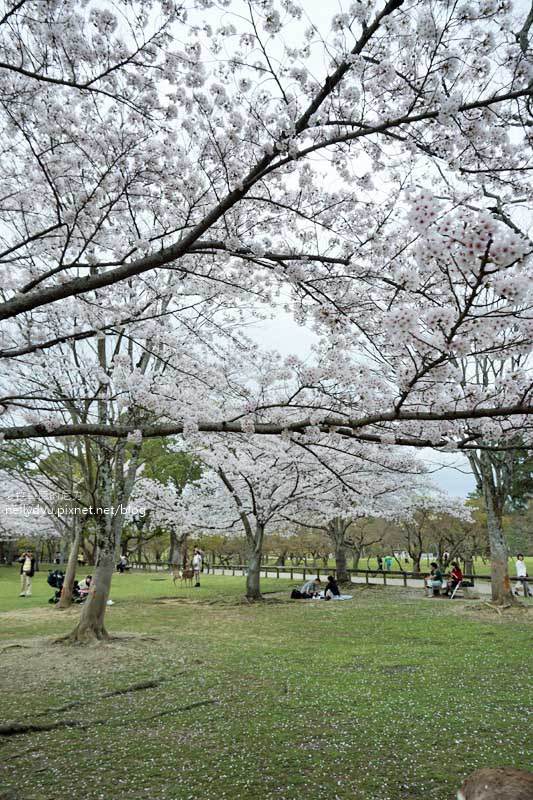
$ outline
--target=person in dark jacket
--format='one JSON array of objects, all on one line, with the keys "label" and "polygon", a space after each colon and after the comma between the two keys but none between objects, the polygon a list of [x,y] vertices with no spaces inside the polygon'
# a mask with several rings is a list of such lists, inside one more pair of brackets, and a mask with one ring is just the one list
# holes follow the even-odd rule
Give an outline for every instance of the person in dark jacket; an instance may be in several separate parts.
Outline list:
[{"label": "person in dark jacket", "polygon": [[327,577],[327,581],[324,592],[324,599],[329,600],[340,596],[340,591],[334,576],[330,575]]},{"label": "person in dark jacket", "polygon": [[32,593],[32,578],[35,572],[35,560],[32,551],[27,551],[21,555],[18,561],[21,565],[20,573],[21,579],[20,597],[30,597]]}]

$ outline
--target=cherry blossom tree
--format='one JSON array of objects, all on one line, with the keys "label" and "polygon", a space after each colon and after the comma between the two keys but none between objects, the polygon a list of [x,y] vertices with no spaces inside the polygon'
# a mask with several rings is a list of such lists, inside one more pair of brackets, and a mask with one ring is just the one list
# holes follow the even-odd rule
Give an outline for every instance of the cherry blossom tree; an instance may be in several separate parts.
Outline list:
[{"label": "cherry blossom tree", "polygon": [[[523,354],[531,341],[530,236],[520,221],[530,193],[531,14],[491,0],[461,3],[414,0],[343,2],[329,25],[294,0],[225,0],[220,4],[121,0],[104,10],[77,0],[51,2],[9,2],[0,23],[0,113],[4,144],[0,159],[1,358],[7,367],[0,380],[1,435],[6,439],[81,437],[99,452],[99,498],[126,499],[124,463],[129,463],[127,486],[133,486],[138,437],[218,433],[240,442],[242,433],[286,437],[299,448],[311,439],[332,436],[362,445],[478,450],[509,447],[518,429],[523,447],[531,446],[531,381],[525,365],[488,393],[471,382],[459,387],[460,359]],[[250,307],[268,309],[282,302],[321,337],[313,362],[262,356],[235,331]],[[101,525],[102,576],[96,636],[101,634],[119,523]],[[62,402],[30,383],[53,364]],[[65,392],[65,359],[76,380]],[[194,314],[194,348],[185,338]]]},{"label": "cherry blossom tree", "polygon": [[260,581],[260,570],[265,532],[274,524],[278,532],[285,521],[284,512],[298,502],[321,492],[324,474],[317,461],[301,455],[278,439],[263,438],[258,442],[249,437],[241,436],[239,441],[226,442],[223,438],[211,438],[208,445],[203,443],[200,450],[202,459],[212,470],[188,492],[184,492],[184,527],[203,530],[232,531],[246,537],[248,549],[248,567],[246,581],[246,597],[250,600],[261,600]]},{"label": "cherry blossom tree", "polygon": [[426,470],[424,463],[410,455],[392,450],[386,451],[374,445],[367,445],[364,451],[357,454],[352,446],[351,450],[334,447],[334,468],[324,459],[323,450],[333,447],[329,442],[319,442],[319,446],[313,445],[309,448],[312,452],[318,451],[325,470],[321,496],[304,498],[290,512],[290,520],[302,524],[307,528],[324,531],[331,540],[334,549],[337,579],[343,582],[350,582],[347,564],[347,550],[352,547],[361,547],[364,540],[364,534],[357,546],[352,540],[351,534],[358,521],[367,518],[394,519],[409,500],[409,490],[406,486],[406,475],[409,483],[422,489],[427,482],[422,477]]}]

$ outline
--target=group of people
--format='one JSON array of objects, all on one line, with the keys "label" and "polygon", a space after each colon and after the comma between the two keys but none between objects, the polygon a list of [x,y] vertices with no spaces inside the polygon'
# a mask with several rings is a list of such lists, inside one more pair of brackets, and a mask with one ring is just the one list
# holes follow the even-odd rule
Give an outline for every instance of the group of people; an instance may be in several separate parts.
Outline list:
[{"label": "group of people", "polygon": [[459,584],[463,582],[464,576],[459,564],[456,560],[451,563],[451,569],[449,573],[445,574],[437,562],[431,562],[430,566],[431,568],[430,574],[425,579],[425,586],[429,596],[436,597],[441,596],[441,591],[445,584],[444,596],[453,596],[455,590]]},{"label": "group of people", "polygon": [[[464,575],[457,561],[451,561],[451,571],[445,574],[443,570],[437,562],[430,562],[431,570],[429,575],[425,579],[425,588],[427,589],[429,596],[441,596],[441,590],[445,585],[444,596],[453,596],[455,590],[458,585],[464,583]],[[530,597],[533,597],[533,592],[528,582],[528,578],[527,567],[522,553],[518,553],[515,560],[516,581],[513,590],[514,596],[519,596],[521,590]]]},{"label": "group of people", "polygon": [[327,600],[339,599],[342,595],[334,576],[329,575],[324,586],[318,576],[305,582],[300,589],[294,589],[291,594],[291,599],[314,599],[319,598]]}]

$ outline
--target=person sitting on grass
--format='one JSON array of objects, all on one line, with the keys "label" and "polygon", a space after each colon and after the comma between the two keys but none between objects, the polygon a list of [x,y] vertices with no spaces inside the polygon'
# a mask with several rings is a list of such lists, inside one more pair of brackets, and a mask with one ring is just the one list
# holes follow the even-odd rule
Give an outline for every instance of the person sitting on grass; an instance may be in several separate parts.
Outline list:
[{"label": "person sitting on grass", "polygon": [[338,585],[334,576],[330,575],[327,578],[327,583],[325,587],[324,594],[324,599],[327,600],[334,599],[340,597],[340,591]]},{"label": "person sitting on grass", "polygon": [[88,595],[92,580],[92,575],[87,575],[83,580],[79,582],[79,588],[81,596],[86,596]]},{"label": "person sitting on grass", "polygon": [[302,598],[306,599],[310,599],[318,596],[321,588],[321,583],[320,578],[317,577],[306,582],[301,587],[300,591]]}]

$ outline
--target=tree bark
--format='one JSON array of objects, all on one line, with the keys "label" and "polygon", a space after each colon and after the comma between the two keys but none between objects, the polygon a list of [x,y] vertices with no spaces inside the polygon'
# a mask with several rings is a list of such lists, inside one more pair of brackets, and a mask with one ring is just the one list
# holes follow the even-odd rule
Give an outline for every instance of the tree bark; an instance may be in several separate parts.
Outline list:
[{"label": "tree bark", "polygon": [[66,571],[62,589],[60,599],[57,605],[58,610],[70,607],[72,603],[72,594],[77,566],[77,561],[80,543],[81,533],[81,526],[78,519],[74,517],[74,532]]},{"label": "tree bark", "polygon": [[109,636],[104,624],[104,618],[110,591],[111,582],[115,566],[115,547],[110,550],[101,548],[98,555],[97,564],[87,599],[82,609],[79,623],[67,638],[68,641],[78,643],[86,643],[96,640],[108,640]]},{"label": "tree bark", "polygon": [[248,559],[248,567],[246,581],[246,597],[250,600],[261,600],[262,598],[260,587],[260,573],[262,548],[264,533],[264,526],[257,523],[255,527],[255,534],[253,542],[250,542],[250,549]]},{"label": "tree bark", "polygon": [[350,578],[347,569],[346,542],[346,532],[349,525],[348,521],[340,517],[335,517],[328,525],[327,531],[334,544],[336,568],[336,577],[339,582],[349,582]]},{"label": "tree bark", "polygon": [[336,573],[337,580],[340,582],[350,582],[350,577],[347,571],[347,563],[346,550],[343,542],[335,546],[335,551]]},{"label": "tree bark", "polygon": [[102,513],[98,515],[97,546],[96,566],[88,597],[83,606],[78,625],[65,639],[72,643],[86,643],[96,640],[107,640],[109,636],[104,625],[104,620],[117,554],[120,544],[123,521],[123,516],[118,510],[118,505],[127,506],[132,490],[138,463],[140,445],[133,447],[126,476],[124,473],[124,459],[125,447],[119,443],[115,455],[114,475],[112,477],[111,464],[112,453],[106,451],[100,468],[101,478],[101,504],[103,508],[114,509],[114,513]]},{"label": "tree bark", "polygon": [[479,458],[483,494],[487,515],[487,525],[491,559],[491,583],[492,601],[498,605],[502,605],[514,602],[508,571],[508,550],[502,526],[504,496],[500,497],[496,486],[490,456],[486,451],[482,451]]},{"label": "tree bark", "polygon": [[466,556],[464,559],[464,570],[465,574],[469,575],[473,575],[474,573],[474,564],[472,556]]},{"label": "tree bark", "polygon": [[170,565],[174,567],[180,566],[186,566],[182,563],[183,557],[182,546],[183,540],[178,537],[175,531],[171,527],[170,532],[170,537],[169,560]]}]

